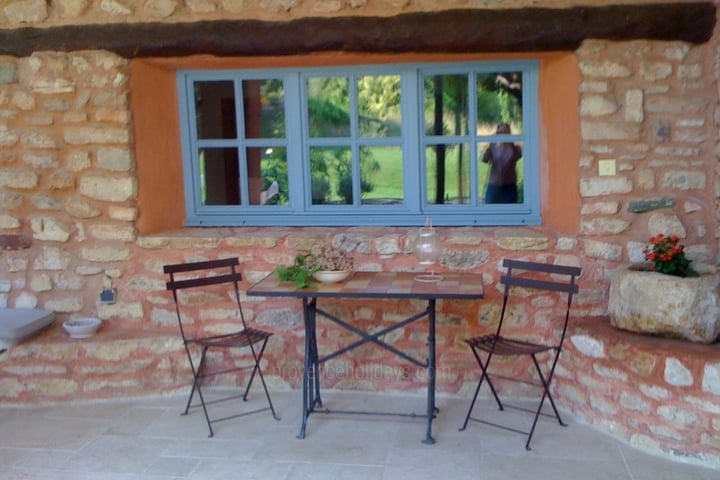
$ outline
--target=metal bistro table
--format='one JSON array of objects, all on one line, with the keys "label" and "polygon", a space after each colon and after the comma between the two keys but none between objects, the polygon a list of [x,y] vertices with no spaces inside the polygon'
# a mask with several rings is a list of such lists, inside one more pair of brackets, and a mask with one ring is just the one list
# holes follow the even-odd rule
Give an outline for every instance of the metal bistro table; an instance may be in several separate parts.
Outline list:
[{"label": "metal bistro table", "polygon": [[[311,413],[344,413],[388,415],[427,418],[427,432],[423,443],[433,444],[432,423],[435,416],[435,382],[436,362],[435,341],[436,319],[436,303],[438,299],[468,299],[475,300],[484,298],[484,288],[481,274],[442,272],[443,280],[436,282],[422,282],[414,280],[418,273],[406,272],[355,272],[352,277],[342,282],[331,284],[325,284],[313,281],[309,288],[298,288],[294,282],[281,282],[275,274],[271,274],[251,287],[247,292],[247,296],[290,297],[302,299],[305,330],[305,353],[303,379],[303,411],[301,428],[298,438],[304,438],[308,419]],[[399,413],[332,411],[322,408],[319,373],[320,364],[370,342],[393,353],[415,365],[428,370],[427,399],[427,409],[425,414],[403,414]],[[317,301],[322,298],[356,298],[413,299],[428,300],[426,309],[392,325],[371,334],[319,308]],[[386,334],[422,319],[428,318],[428,358],[422,362],[380,339]],[[358,335],[360,339],[320,359],[317,346],[316,319],[319,315]]]}]

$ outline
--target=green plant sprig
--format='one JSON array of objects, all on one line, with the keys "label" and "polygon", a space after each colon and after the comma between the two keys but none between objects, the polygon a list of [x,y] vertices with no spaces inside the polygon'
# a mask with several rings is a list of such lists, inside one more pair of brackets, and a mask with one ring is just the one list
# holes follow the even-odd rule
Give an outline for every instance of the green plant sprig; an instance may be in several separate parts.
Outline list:
[{"label": "green plant sprig", "polygon": [[309,281],[314,273],[320,269],[320,265],[316,262],[314,266],[309,267],[306,262],[309,258],[314,258],[313,254],[298,254],[295,258],[294,265],[287,267],[276,267],[275,272],[278,277],[283,281],[291,281],[295,282],[298,288],[305,288],[310,287]]}]

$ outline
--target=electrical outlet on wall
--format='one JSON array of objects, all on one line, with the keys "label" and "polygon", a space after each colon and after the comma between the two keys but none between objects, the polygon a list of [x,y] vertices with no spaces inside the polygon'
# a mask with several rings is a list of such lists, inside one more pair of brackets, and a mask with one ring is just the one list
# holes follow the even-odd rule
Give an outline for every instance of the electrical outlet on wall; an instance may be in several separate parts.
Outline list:
[{"label": "electrical outlet on wall", "polygon": [[598,175],[603,176],[612,176],[616,174],[616,159],[605,159],[598,161]]},{"label": "electrical outlet on wall", "polygon": [[112,288],[104,288],[100,294],[100,303],[105,304],[115,304],[117,295],[116,289]]}]

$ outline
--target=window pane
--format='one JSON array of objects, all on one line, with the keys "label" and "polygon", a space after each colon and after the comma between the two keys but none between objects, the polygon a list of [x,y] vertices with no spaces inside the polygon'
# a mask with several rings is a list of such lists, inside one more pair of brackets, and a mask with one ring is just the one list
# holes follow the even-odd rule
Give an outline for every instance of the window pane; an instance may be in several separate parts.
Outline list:
[{"label": "window pane", "polygon": [[496,72],[478,75],[477,84],[477,96],[478,100],[477,111],[477,130],[479,135],[493,135],[498,124],[505,123],[511,125],[513,134],[521,134],[523,130],[522,105],[522,72]]},{"label": "window pane", "polygon": [[350,137],[350,109],[349,82],[347,78],[341,77],[321,77],[307,79],[308,112],[310,137],[314,138],[325,137]]},{"label": "window pane", "polygon": [[194,83],[197,134],[199,139],[225,139],[236,138],[237,132],[235,101],[233,81],[203,81]]},{"label": "window pane", "polygon": [[286,148],[268,148],[248,148],[246,152],[250,194],[250,205],[288,205],[289,201],[288,174]]},{"label": "window pane", "polygon": [[238,158],[237,148],[207,148],[199,150],[199,157],[201,181],[201,197],[203,205],[240,205],[240,192]]},{"label": "window pane", "polygon": [[402,151],[400,147],[362,147],[360,151],[361,189],[361,203],[377,205],[400,204],[404,202],[403,183],[403,170]]},{"label": "window pane", "polygon": [[470,179],[470,161],[468,144],[442,145],[433,145],[426,148],[426,159],[427,201],[431,204],[461,204],[468,203]]},{"label": "window pane", "polygon": [[284,86],[282,80],[275,79],[267,80],[243,80],[242,86],[245,120],[245,138],[285,138],[285,113]]},{"label": "window pane", "polygon": [[351,150],[346,147],[316,147],[310,149],[311,175],[311,199],[313,205],[326,204],[353,204],[352,163]]},{"label": "window pane", "polygon": [[466,135],[468,131],[468,77],[464,75],[436,75],[424,77],[424,121],[426,135],[434,136],[451,135]]},{"label": "window pane", "polygon": [[522,154],[522,143],[503,142],[505,143],[483,143],[478,145],[478,150],[480,157],[478,164],[479,180],[478,191],[483,203],[524,203],[523,175],[524,171],[524,164]]},{"label": "window pane", "polygon": [[358,122],[361,137],[398,137],[401,133],[400,76],[365,76],[358,79],[358,102],[359,118]]}]

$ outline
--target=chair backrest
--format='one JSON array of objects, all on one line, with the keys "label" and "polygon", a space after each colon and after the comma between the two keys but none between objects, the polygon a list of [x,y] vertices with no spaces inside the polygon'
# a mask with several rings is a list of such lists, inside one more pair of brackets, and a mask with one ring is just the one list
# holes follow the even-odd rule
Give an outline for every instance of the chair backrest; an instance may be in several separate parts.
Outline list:
[{"label": "chair backrest", "polygon": [[178,321],[183,339],[187,340],[186,334],[183,324],[178,297],[178,291],[193,288],[227,284],[233,286],[235,299],[243,329],[247,328],[241,306],[239,282],[243,279],[237,268],[239,262],[237,258],[222,259],[169,265],[164,265],[164,272],[169,275],[169,279],[166,283],[166,289],[171,291],[175,304]]},{"label": "chair backrest", "polygon": [[501,315],[496,335],[500,335],[503,325],[511,287],[517,287],[554,292],[567,295],[567,302],[562,333],[557,347],[560,348],[564,340],[568,324],[573,297],[579,290],[576,280],[581,273],[581,267],[550,264],[518,260],[506,259],[502,263],[507,270],[506,274],[501,277],[501,282],[504,286],[504,294]]}]

